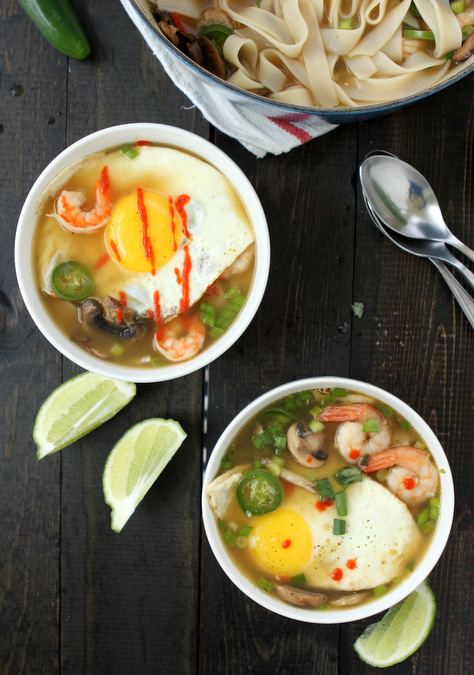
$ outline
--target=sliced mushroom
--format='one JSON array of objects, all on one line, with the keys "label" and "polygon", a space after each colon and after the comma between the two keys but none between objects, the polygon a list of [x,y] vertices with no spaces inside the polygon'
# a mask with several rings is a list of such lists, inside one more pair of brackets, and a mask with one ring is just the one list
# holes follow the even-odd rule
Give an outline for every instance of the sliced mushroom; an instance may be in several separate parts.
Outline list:
[{"label": "sliced mushroom", "polygon": [[169,22],[163,20],[158,22],[158,26],[162,32],[174,46],[178,47],[180,42],[177,27],[173,24]]},{"label": "sliced mushroom", "polygon": [[460,62],[469,58],[474,52],[474,33],[470,33],[472,34],[466,39],[462,45],[454,54],[451,59],[455,64],[459,64]]},{"label": "sliced mushroom", "polygon": [[278,585],[276,588],[277,595],[282,599],[292,604],[304,607],[318,607],[327,601],[327,596],[320,593],[296,588],[288,585]]},{"label": "sliced mushroom", "polygon": [[360,592],[357,592],[342,596],[337,599],[331,600],[329,604],[334,607],[344,607],[355,606],[363,602],[368,595],[368,591],[364,591]]},{"label": "sliced mushroom", "polygon": [[[317,493],[316,489],[313,484],[308,479],[301,475],[285,468],[281,466],[279,477],[284,480],[308,491],[313,494]],[[262,458],[261,462],[263,465],[267,465],[272,462],[272,458]]]},{"label": "sliced mushroom", "polygon": [[201,13],[197,22],[197,31],[199,32],[203,27],[215,24],[223,25],[233,30],[234,30],[235,26],[234,22],[230,16],[225,12],[218,8],[210,8],[205,10]]},{"label": "sliced mushroom", "polygon": [[325,439],[325,435],[323,431],[312,432],[303,422],[296,422],[290,426],[287,432],[287,446],[296,461],[307,468],[320,467],[326,462],[328,455],[323,449]]},{"label": "sliced mushroom", "polygon": [[102,303],[96,299],[92,298],[88,298],[81,303],[80,308],[80,319],[81,323],[94,326],[119,338],[128,339],[140,339],[148,331],[148,324],[145,320],[137,319],[133,310],[128,307],[124,307],[115,299],[107,295]]},{"label": "sliced mushroom", "polygon": [[199,37],[199,42],[204,58],[204,65],[211,73],[224,80],[226,76],[226,71],[224,63],[217,49],[207,37],[203,36]]}]

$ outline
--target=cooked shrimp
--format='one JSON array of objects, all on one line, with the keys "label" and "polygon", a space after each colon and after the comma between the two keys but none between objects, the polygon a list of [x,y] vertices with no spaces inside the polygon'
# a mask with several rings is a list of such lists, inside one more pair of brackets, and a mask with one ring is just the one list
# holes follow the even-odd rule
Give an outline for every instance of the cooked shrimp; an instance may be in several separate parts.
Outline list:
[{"label": "cooked shrimp", "polygon": [[[349,463],[356,464],[361,456],[365,454],[372,455],[379,453],[389,446],[391,438],[389,424],[386,418],[374,407],[365,403],[353,403],[355,404],[327,406],[319,415],[318,419],[329,422],[342,422],[336,431],[335,442],[342,455]],[[374,420],[378,422],[378,431],[368,432],[363,430],[367,420]]]},{"label": "cooked shrimp", "polygon": [[247,270],[254,256],[255,248],[255,244],[250,244],[234,261],[234,262],[223,271],[220,277],[224,281],[229,280],[231,276],[242,273]]},{"label": "cooked shrimp", "polygon": [[437,494],[439,483],[439,475],[436,467],[431,460],[428,452],[411,446],[398,446],[384,451],[370,458],[367,466],[362,468],[369,473],[377,471],[391,467],[386,480],[387,487],[403,501],[410,505],[418,504]]},{"label": "cooked shrimp", "polygon": [[82,206],[86,200],[86,194],[81,190],[63,190],[60,194],[56,201],[54,214],[52,214],[65,229],[71,232],[91,233],[103,227],[108,221],[111,214],[113,203],[113,197],[107,173],[106,165],[102,170],[100,178],[95,187],[95,196],[96,202],[94,207],[88,211],[83,209]]},{"label": "cooked shrimp", "polygon": [[155,334],[154,341],[154,348],[156,349],[168,359],[172,361],[182,361],[190,358],[196,355],[203,346],[205,338],[205,327],[198,317],[191,318],[178,316],[170,322],[163,326],[159,327]]}]

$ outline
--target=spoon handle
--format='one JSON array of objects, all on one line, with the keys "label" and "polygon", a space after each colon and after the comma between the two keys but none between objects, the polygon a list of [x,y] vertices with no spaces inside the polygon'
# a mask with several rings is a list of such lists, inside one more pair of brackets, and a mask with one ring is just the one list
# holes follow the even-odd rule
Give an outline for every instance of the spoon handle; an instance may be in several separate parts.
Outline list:
[{"label": "spoon handle", "polygon": [[[474,290],[474,274],[462,263],[453,256],[451,263],[456,268],[461,272],[468,282]],[[448,261],[448,259],[445,260]]]},{"label": "spoon handle", "polygon": [[445,241],[460,251],[474,263],[474,251],[458,239],[453,235],[453,237]]},{"label": "spoon handle", "polygon": [[436,259],[430,258],[431,262],[435,265],[449,287],[462,310],[466,316],[472,328],[474,328],[474,300],[465,290],[457,280],[449,271],[443,263]]}]

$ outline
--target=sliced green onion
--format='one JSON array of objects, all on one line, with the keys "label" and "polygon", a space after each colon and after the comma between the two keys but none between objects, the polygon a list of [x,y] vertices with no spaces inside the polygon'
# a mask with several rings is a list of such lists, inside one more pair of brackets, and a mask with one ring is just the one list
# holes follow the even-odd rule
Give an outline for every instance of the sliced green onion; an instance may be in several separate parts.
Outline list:
[{"label": "sliced green onion", "polygon": [[420,528],[428,519],[429,517],[429,508],[425,508],[424,510],[420,512],[417,516],[417,523]]},{"label": "sliced green onion", "polygon": [[272,461],[268,463],[266,468],[271,472],[274,476],[279,477],[281,473],[281,467],[275,462]]},{"label": "sliced green onion", "polygon": [[237,522],[233,521],[229,521],[228,526],[234,533],[237,533],[239,529],[239,525]]},{"label": "sliced green onion", "polygon": [[355,22],[353,18],[347,18],[349,19],[344,19],[340,20],[338,27],[339,29],[348,30],[353,30],[355,27]]},{"label": "sliced green onion", "polygon": [[255,458],[254,463],[254,467],[255,469],[259,469],[263,467],[263,466],[262,462],[260,458]]},{"label": "sliced green onion", "polygon": [[120,344],[118,343],[114,343],[116,344],[113,344],[109,351],[109,352],[112,356],[117,357],[121,356],[125,351],[124,347]]},{"label": "sliced green onion", "polygon": [[452,59],[453,55],[454,57],[455,51],[451,51],[451,52],[445,55],[445,59],[446,61]]},{"label": "sliced green onion", "polygon": [[435,520],[438,518],[439,514],[439,510],[440,500],[438,497],[433,497],[435,498],[430,498],[429,503],[429,517],[431,520]]},{"label": "sliced green onion", "polygon": [[322,411],[322,409],[320,405],[315,405],[309,412],[315,419]]},{"label": "sliced green onion", "polygon": [[412,429],[412,425],[406,420],[401,420],[400,423],[401,428],[405,430],[409,430]]},{"label": "sliced green onion", "polygon": [[237,537],[234,531],[229,527],[225,531],[224,535],[224,539],[228,546],[231,547],[235,545]]},{"label": "sliced green onion", "polygon": [[362,466],[367,466],[369,462],[370,456],[369,458],[369,454],[363,454],[359,462],[359,465]]},{"label": "sliced green onion", "polygon": [[473,25],[469,25],[462,28],[462,41],[465,41],[474,31],[474,27]]},{"label": "sliced green onion", "polygon": [[240,535],[239,534],[236,538],[236,544],[238,548],[245,548],[248,544],[248,537]]},{"label": "sliced green onion", "polygon": [[338,397],[343,397],[347,396],[347,392],[346,389],[342,388],[333,388],[332,392],[333,396]]},{"label": "sliced green onion", "polygon": [[139,153],[136,149],[131,147],[132,146],[125,146],[121,148],[120,152],[125,156],[130,159],[133,159],[137,157]]},{"label": "sliced green onion", "polygon": [[288,410],[294,409],[302,406],[306,404],[310,400],[311,396],[311,391],[306,390],[287,397],[285,401],[285,409]]},{"label": "sliced green onion", "polygon": [[368,433],[378,433],[380,430],[380,423],[378,419],[367,419],[364,424],[363,431],[363,432]]},{"label": "sliced green onion", "polygon": [[445,474],[446,472],[442,467],[439,471],[440,474]]},{"label": "sliced green onion", "polygon": [[218,520],[218,526],[221,530],[222,529],[226,526],[226,521],[222,519]]},{"label": "sliced green onion", "polygon": [[401,583],[402,577],[397,577],[393,579],[392,578],[391,584],[394,585]]},{"label": "sliced green onion", "polygon": [[291,577],[290,581],[293,586],[300,586],[306,584],[306,578],[304,574],[305,573],[302,573],[295,576]]},{"label": "sliced green onion", "polygon": [[227,470],[231,468],[232,468],[232,462],[228,460],[224,460],[224,458],[221,462],[221,469],[223,470]]},{"label": "sliced green onion", "polygon": [[274,418],[277,421],[285,425],[293,423],[297,421],[295,417],[286,411],[280,408],[273,408],[263,412],[260,417],[260,419]]},{"label": "sliced green onion", "polygon": [[406,564],[406,569],[410,570],[408,571],[413,571],[415,567],[415,563],[414,561],[410,561],[410,562]]},{"label": "sliced green onion", "polygon": [[217,326],[214,326],[210,332],[209,335],[214,338],[220,337],[221,336],[225,333],[225,329]]},{"label": "sliced green onion", "polygon": [[229,447],[226,454],[226,457],[230,459],[234,459],[236,454],[236,447],[237,446],[233,445]]},{"label": "sliced green onion", "polygon": [[305,475],[308,481],[313,482],[313,483],[317,481],[318,477],[318,470],[313,468],[314,469],[307,469],[305,473]]},{"label": "sliced green onion", "polygon": [[272,461],[278,465],[278,466],[283,467],[285,464],[285,460],[283,457],[276,455],[274,455],[272,459]]},{"label": "sliced green onion", "polygon": [[434,40],[434,35],[433,31],[418,30],[410,29],[405,29],[403,32],[403,36],[406,38],[417,39]]},{"label": "sliced green onion", "polygon": [[245,302],[245,296],[239,293],[239,294],[233,297],[229,302],[222,310],[216,318],[214,327],[210,333],[211,337],[216,337],[222,334],[231,324]]},{"label": "sliced green onion", "polygon": [[465,1],[463,0],[455,0],[449,4],[454,14],[460,14],[465,11]]},{"label": "sliced green onion", "polygon": [[333,534],[336,535],[341,535],[345,534],[346,530],[346,522],[345,520],[337,519],[335,518],[333,522]]},{"label": "sliced green onion", "polygon": [[325,396],[321,401],[320,404],[323,408],[326,407],[330,406],[335,405],[337,401],[335,397],[331,395],[327,395],[329,396]]},{"label": "sliced green onion", "polygon": [[270,434],[271,438],[274,439],[279,436],[283,435],[283,429],[282,425],[278,422],[276,422],[268,427],[266,430],[267,433]]},{"label": "sliced green onion", "polygon": [[252,437],[252,441],[257,450],[261,450],[266,447],[272,445],[273,440],[270,434],[266,431],[263,432]]},{"label": "sliced green onion", "polygon": [[421,15],[415,3],[416,2],[412,2],[410,6],[409,11],[416,17],[421,18]]},{"label": "sliced green onion", "polygon": [[384,469],[377,471],[375,475],[377,481],[382,483],[385,482],[388,474],[389,469]]},{"label": "sliced green onion", "polygon": [[313,420],[308,424],[308,428],[314,433],[323,430],[325,425],[320,421],[318,420]]},{"label": "sliced green onion", "polygon": [[287,439],[285,435],[280,435],[282,436],[275,436],[273,440],[276,450],[279,451],[277,454],[281,453],[282,451],[286,449],[287,443]]},{"label": "sliced green onion", "polygon": [[347,502],[346,495],[344,491],[340,491],[335,494],[335,500],[337,515],[340,516],[347,516]]},{"label": "sliced green onion", "polygon": [[243,526],[238,530],[237,535],[240,536],[248,537],[253,528],[254,527],[248,526]]},{"label": "sliced green onion", "polygon": [[387,418],[391,417],[393,413],[393,409],[388,405],[384,404],[381,404],[377,406],[377,410]]},{"label": "sliced green onion", "polygon": [[317,488],[319,492],[321,501],[324,501],[325,498],[329,498],[332,501],[334,501],[334,493],[327,477],[316,481]]},{"label": "sliced green onion", "polygon": [[373,590],[373,594],[375,598],[378,598],[383,596],[386,594],[387,590],[384,584],[379,586],[374,588]]},{"label": "sliced green onion", "polygon": [[263,577],[260,577],[257,583],[258,587],[262,590],[266,592],[271,592],[273,588],[273,584],[267,580]]},{"label": "sliced green onion", "polygon": [[339,484],[344,486],[353,482],[362,481],[362,470],[358,467],[345,467],[336,473],[335,477]]},{"label": "sliced green onion", "polygon": [[427,448],[426,444],[422,441],[419,440],[415,442],[414,447],[418,449],[422,449],[423,450]]},{"label": "sliced green onion", "polygon": [[215,308],[212,306],[204,302],[200,302],[200,316],[202,321],[205,325],[209,325],[212,329],[215,326],[216,316]]},{"label": "sliced green onion", "polygon": [[429,532],[433,529],[435,525],[434,521],[430,520],[428,520],[420,526],[420,528],[424,533],[428,533]]}]

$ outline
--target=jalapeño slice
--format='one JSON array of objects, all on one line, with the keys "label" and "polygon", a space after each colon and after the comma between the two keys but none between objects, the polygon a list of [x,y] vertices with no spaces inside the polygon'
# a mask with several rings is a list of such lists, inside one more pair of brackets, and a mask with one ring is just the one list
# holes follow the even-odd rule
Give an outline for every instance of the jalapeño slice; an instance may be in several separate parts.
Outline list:
[{"label": "jalape\u00f1o slice", "polygon": [[68,261],[58,265],[53,269],[51,277],[51,283],[54,293],[61,299],[74,302],[78,302],[84,300],[91,294],[93,287],[93,282],[91,274],[88,268],[80,262],[72,261]]},{"label": "jalape\u00f1o slice", "polygon": [[260,516],[274,511],[281,505],[283,498],[283,489],[278,479],[271,473],[262,469],[261,468],[244,475],[237,486],[236,495],[238,503],[245,514],[249,516]]}]

